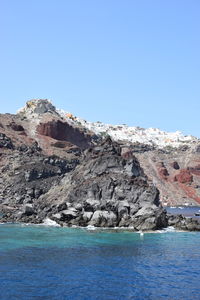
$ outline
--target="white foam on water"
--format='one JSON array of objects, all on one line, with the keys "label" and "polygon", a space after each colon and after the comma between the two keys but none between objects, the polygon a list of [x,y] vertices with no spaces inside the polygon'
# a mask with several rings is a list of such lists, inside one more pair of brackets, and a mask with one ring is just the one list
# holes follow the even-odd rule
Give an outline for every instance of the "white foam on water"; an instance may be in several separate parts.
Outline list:
[{"label": "white foam on water", "polygon": [[167,227],[160,231],[163,232],[175,232],[176,230],[173,226],[169,226]]},{"label": "white foam on water", "polygon": [[47,218],[45,219],[44,219],[43,223],[41,225],[49,226],[60,227],[61,227],[58,223],[53,220],[49,219],[51,218]]},{"label": "white foam on water", "polygon": [[96,227],[92,225],[89,225],[85,228],[88,230],[96,230],[97,228]]}]

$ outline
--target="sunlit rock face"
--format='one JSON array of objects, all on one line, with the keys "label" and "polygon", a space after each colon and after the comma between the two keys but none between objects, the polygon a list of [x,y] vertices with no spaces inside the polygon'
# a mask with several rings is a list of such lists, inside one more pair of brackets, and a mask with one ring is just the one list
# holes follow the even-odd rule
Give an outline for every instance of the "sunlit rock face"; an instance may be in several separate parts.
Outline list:
[{"label": "sunlit rock face", "polygon": [[[25,154],[29,155],[37,149],[40,149],[40,153],[48,157],[55,156],[61,159],[71,160],[76,159],[81,160],[84,156],[84,151],[92,147],[97,146],[109,136],[120,145],[121,156],[125,159],[130,159],[136,157],[148,178],[158,189],[160,193],[160,201],[165,205],[186,205],[190,204],[195,205],[200,203],[200,140],[191,136],[184,136],[179,132],[171,133],[152,128],[146,129],[138,127],[130,127],[126,125],[114,125],[104,124],[100,122],[89,122],[73,115],[73,114],[56,108],[49,99],[34,99],[27,102],[25,106],[15,115],[5,114],[0,114],[0,166],[2,174],[7,174],[7,167],[13,165],[18,165],[17,160]],[[127,165],[127,171],[132,172],[130,165]],[[11,170],[10,174],[15,171]],[[37,156],[33,161],[37,160]]]},{"label": "sunlit rock face", "polygon": [[[47,194],[41,197],[38,201],[39,207],[42,215],[44,209],[49,206],[54,207],[48,216],[62,225],[94,226],[101,227],[130,227],[134,230],[154,230],[167,226],[167,218],[165,212],[160,205],[159,198],[159,192],[153,184],[148,181],[137,159],[133,156],[123,157],[120,145],[108,138],[101,144],[85,151],[84,158],[74,171],[65,176],[58,186],[52,187]],[[55,207],[55,199],[59,199],[59,206]]]},{"label": "sunlit rock face", "polygon": [[63,157],[70,153],[79,153],[78,147],[81,151],[91,146],[95,137],[94,133],[84,128],[78,124],[73,124],[72,119],[73,119],[72,114],[62,113],[54,106],[50,100],[46,99],[34,99],[27,102],[23,108],[19,110],[17,116],[27,123],[26,128],[30,137],[36,140],[45,153],[49,155],[57,155]]},{"label": "sunlit rock face", "polygon": [[23,113],[43,114],[48,112],[51,113],[55,113],[56,111],[56,110],[55,106],[53,106],[50,100],[46,99],[32,99],[34,100],[27,101],[25,107],[24,107],[17,112],[19,113]]},{"label": "sunlit rock face", "polygon": [[86,134],[79,129],[73,127],[66,122],[64,122],[60,120],[54,120],[44,123],[40,123],[37,127],[37,132],[41,135],[47,136],[60,141],[67,141],[81,148],[81,149],[85,149],[89,147],[91,144],[91,136]]}]

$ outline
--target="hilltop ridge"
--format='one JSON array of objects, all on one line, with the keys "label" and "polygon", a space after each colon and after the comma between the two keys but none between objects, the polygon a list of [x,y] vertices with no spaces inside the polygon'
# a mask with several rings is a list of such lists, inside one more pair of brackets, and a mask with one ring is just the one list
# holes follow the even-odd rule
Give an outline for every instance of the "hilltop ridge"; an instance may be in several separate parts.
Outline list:
[{"label": "hilltop ridge", "polygon": [[106,124],[98,121],[96,122],[90,122],[76,116],[71,113],[57,108],[53,106],[51,101],[47,99],[35,99],[28,101],[24,107],[17,112],[23,114],[24,114],[28,117],[37,118],[36,115],[40,115],[46,113],[50,113],[53,115],[62,117],[65,120],[71,125],[81,127],[102,137],[110,136],[113,140],[118,141],[134,143],[139,143],[154,146],[159,148],[163,148],[169,146],[176,148],[187,144],[192,145],[198,143],[199,139],[191,135],[184,135],[179,131],[173,132],[169,132],[163,131],[157,128],[142,128],[138,126],[130,126],[123,124],[118,125]]}]

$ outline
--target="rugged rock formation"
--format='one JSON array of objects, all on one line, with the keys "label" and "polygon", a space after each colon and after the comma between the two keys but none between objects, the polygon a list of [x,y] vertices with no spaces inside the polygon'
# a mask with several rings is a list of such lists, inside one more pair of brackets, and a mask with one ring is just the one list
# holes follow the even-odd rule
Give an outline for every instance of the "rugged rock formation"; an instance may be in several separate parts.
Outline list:
[{"label": "rugged rock formation", "polygon": [[32,99],[34,100],[27,101],[25,107],[24,107],[18,111],[18,113],[25,114],[44,114],[46,113],[57,114],[55,106],[53,106],[51,102],[47,99]]},{"label": "rugged rock formation", "polygon": [[64,122],[60,120],[53,120],[48,122],[39,124],[36,129],[36,132],[41,135],[50,137],[56,140],[63,141],[67,141],[72,144],[73,144],[82,149],[86,149],[91,146],[91,136],[84,133],[84,132],[77,128],[75,128],[71,126],[66,122]]},{"label": "rugged rock formation", "polygon": [[[194,138],[181,137],[179,133],[174,134],[167,134],[157,130],[144,130],[140,128],[129,128],[125,126],[113,126],[97,123],[98,129],[93,132],[89,130],[95,126],[77,118],[71,114],[58,110],[47,100],[32,100],[16,115],[5,114],[0,116],[0,211],[3,215],[0,220],[41,223],[47,216],[62,225],[77,225],[84,226],[88,225],[114,227],[130,227],[136,230],[152,230],[166,226],[168,223],[185,230],[198,229],[198,222],[181,217],[174,219],[170,215],[169,220],[160,204],[173,205],[195,204],[200,203],[200,141]],[[119,143],[114,142],[110,139],[104,140],[104,134],[98,134],[98,131],[107,129],[111,131],[114,137]],[[132,131],[134,136],[127,140]],[[152,143],[149,139],[150,135],[154,138]],[[159,134],[162,138],[159,145]],[[147,133],[149,138],[144,139]],[[139,142],[142,138],[144,143]],[[169,135],[171,139],[166,139]]]},{"label": "rugged rock formation", "polygon": [[4,148],[13,149],[14,147],[10,138],[5,135],[6,134],[0,133],[0,148]]},{"label": "rugged rock formation", "polygon": [[62,225],[72,226],[73,225],[83,226],[92,225],[99,227],[130,227],[134,230],[154,230],[167,226],[167,220],[166,213],[159,204],[159,192],[147,179],[137,160],[133,155],[124,157],[121,154],[121,149],[119,145],[108,139],[101,145],[96,146],[85,151],[80,162],[76,160],[67,161],[56,157],[48,157],[43,155],[40,148],[36,145],[26,148],[25,146],[6,154],[6,159],[10,162],[3,170],[1,192],[1,211],[3,214],[0,221],[29,222],[39,223],[44,221],[46,217],[50,218]]},{"label": "rugged rock formation", "polygon": [[22,145],[15,149],[8,149],[1,152],[0,161],[1,174],[0,183],[0,206],[2,212],[8,213],[8,220],[13,220],[14,215],[10,214],[11,211],[18,213],[22,208],[26,204],[34,203],[40,196],[48,191],[54,184],[58,184],[64,174],[74,169],[79,162],[77,158],[65,160],[55,156],[47,156],[43,154],[36,143],[31,146]]},{"label": "rugged rock formation", "polygon": [[162,204],[165,205],[179,206],[182,205],[200,205],[200,173],[198,169],[198,165],[200,162],[200,157],[199,153],[195,152],[193,145],[190,148],[184,151],[179,148],[165,151],[165,149],[161,150],[156,149],[147,153],[135,153],[135,154],[148,177],[148,178],[152,180],[160,192],[160,196]]},{"label": "rugged rock formation", "polygon": [[200,220],[192,217],[186,217],[182,215],[168,215],[168,226],[172,226],[176,229],[178,230],[189,231],[200,231]]},{"label": "rugged rock formation", "polygon": [[185,136],[179,132],[165,132],[155,128],[150,128],[146,129],[138,127],[129,127],[126,125],[114,125],[104,124],[100,122],[93,123],[74,117],[72,122],[75,124],[79,123],[87,129],[93,130],[98,136],[111,136],[113,140],[119,142],[125,148],[131,148],[133,152],[138,159],[142,167],[150,180],[152,180],[159,190],[161,197],[161,201],[163,205],[200,205],[200,191],[199,187],[200,177],[200,173],[198,170],[198,163],[200,166],[200,140],[192,136]]},{"label": "rugged rock formation", "polygon": [[37,209],[39,211],[38,215],[43,219],[45,210],[51,207],[48,213],[48,217],[63,225],[77,225],[82,226],[93,225],[99,227],[131,227],[135,230],[154,230],[167,226],[167,220],[165,211],[159,206],[159,192],[153,185],[148,182],[146,177],[137,160],[134,156],[123,158],[121,155],[121,149],[117,143],[113,143],[109,138],[103,144],[89,149],[84,153],[84,157],[79,166],[72,172],[65,176],[59,185],[55,186],[46,194],[39,198]]}]

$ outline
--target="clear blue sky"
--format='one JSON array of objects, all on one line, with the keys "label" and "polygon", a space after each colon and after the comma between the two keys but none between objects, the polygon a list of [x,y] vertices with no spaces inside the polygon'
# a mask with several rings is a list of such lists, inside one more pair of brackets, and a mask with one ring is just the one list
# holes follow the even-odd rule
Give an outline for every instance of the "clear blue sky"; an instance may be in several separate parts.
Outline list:
[{"label": "clear blue sky", "polygon": [[0,35],[1,39],[0,56],[0,108],[0,112],[14,112],[19,108],[24,105],[25,101],[34,98],[50,98],[57,107],[62,108],[90,121],[100,121],[113,124],[124,123],[135,126],[148,127],[157,127],[161,129],[171,131],[180,130],[187,134],[192,134],[200,137],[200,4],[199,0],[85,0],[0,0]]}]

